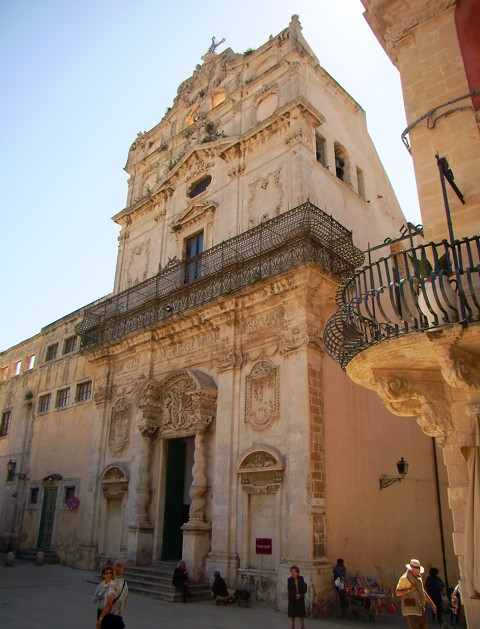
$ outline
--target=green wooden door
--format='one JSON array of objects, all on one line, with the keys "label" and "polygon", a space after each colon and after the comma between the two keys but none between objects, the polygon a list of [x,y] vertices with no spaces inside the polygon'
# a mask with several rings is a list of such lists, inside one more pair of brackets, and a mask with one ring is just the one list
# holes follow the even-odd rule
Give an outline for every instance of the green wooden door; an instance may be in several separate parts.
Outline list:
[{"label": "green wooden door", "polygon": [[186,520],[184,515],[183,502],[185,461],[186,445],[184,441],[178,440],[170,440],[168,444],[166,480],[166,489],[162,553],[162,560],[177,560],[181,558],[182,554],[182,549],[183,537],[181,528]]},{"label": "green wooden door", "polygon": [[38,540],[37,544],[37,548],[43,550],[49,550],[52,537],[55,514],[55,510],[57,494],[57,487],[52,488],[46,488],[44,491],[43,501]]}]

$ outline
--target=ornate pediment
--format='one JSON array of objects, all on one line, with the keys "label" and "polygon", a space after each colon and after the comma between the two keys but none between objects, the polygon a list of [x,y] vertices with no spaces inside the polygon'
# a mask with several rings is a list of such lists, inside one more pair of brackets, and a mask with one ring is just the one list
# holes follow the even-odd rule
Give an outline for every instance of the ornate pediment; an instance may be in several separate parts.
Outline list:
[{"label": "ornate pediment", "polygon": [[210,218],[214,214],[218,204],[212,201],[207,200],[203,201],[191,201],[184,210],[176,215],[176,216],[170,224],[171,231],[179,231],[196,223],[207,218]]}]

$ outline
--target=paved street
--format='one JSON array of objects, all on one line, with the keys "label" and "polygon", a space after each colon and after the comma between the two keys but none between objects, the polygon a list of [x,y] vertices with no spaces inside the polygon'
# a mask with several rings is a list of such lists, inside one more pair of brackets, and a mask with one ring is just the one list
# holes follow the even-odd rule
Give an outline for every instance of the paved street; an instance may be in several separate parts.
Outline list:
[{"label": "paved street", "polygon": [[[92,598],[97,583],[97,575],[89,571],[78,570],[60,565],[35,566],[32,562],[16,559],[14,567],[5,567],[4,558],[0,555],[0,628],[29,629],[95,629],[96,613]],[[286,614],[252,604],[249,609],[235,605],[217,606],[211,601],[182,603],[170,603],[156,600],[129,592],[124,618],[127,629],[181,629],[195,627],[206,629],[246,629],[250,627],[260,627],[264,629],[289,629],[290,624]],[[327,620],[306,620],[307,629],[324,629],[339,627],[360,628],[366,624],[358,621],[337,619]],[[381,616],[375,623],[376,629],[389,629],[406,626],[403,619],[397,616]]]}]

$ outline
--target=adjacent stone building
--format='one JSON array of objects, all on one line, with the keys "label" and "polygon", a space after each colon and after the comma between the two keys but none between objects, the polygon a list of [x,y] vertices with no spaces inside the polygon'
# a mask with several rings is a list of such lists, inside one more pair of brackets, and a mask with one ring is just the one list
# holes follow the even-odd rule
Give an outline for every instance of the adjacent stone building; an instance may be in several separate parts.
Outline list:
[{"label": "adjacent stone building", "polygon": [[[436,465],[436,447],[414,422],[398,423],[372,393],[353,383],[323,351],[324,323],[334,311],[337,286],[364,262],[368,244],[397,238],[405,220],[367,131],[365,112],[321,66],[302,35],[297,15],[286,29],[255,51],[217,53],[215,40],[191,77],[184,81],[164,118],[150,131],[139,134],[129,151],[126,169],[129,175],[127,206],[114,217],[120,228],[118,260],[112,294],[46,327],[40,334],[0,354],[1,458],[8,472],[2,486],[0,509],[4,540],[25,548],[53,549],[69,565],[90,569],[118,555],[131,564],[147,565],[184,558],[195,581],[209,581],[218,569],[233,586],[245,574],[256,601],[285,609],[286,580],[291,563],[299,564],[309,586],[308,609],[314,616],[334,613],[333,568],[337,556],[344,556],[350,575],[375,576],[384,587],[393,587],[405,559],[419,554],[426,565],[449,566],[452,580],[458,577],[450,540],[452,524],[446,503],[445,468]],[[382,491],[378,479],[393,472],[401,455],[411,463],[405,481]]]},{"label": "adjacent stone building", "polygon": [[[448,472],[448,495],[454,523],[453,539],[461,576],[461,591],[468,627],[480,627],[480,273],[480,138],[479,134],[480,110],[480,2],[476,0],[363,0],[366,20],[400,73],[408,125],[401,137],[413,158],[426,239],[430,241],[426,247],[395,247],[383,261],[375,261],[350,277],[338,297],[338,310],[326,326],[325,343],[329,354],[341,364],[353,381],[376,392],[382,401],[397,416],[415,416],[424,433],[441,445]],[[364,308],[372,295],[376,296],[376,310]]]}]

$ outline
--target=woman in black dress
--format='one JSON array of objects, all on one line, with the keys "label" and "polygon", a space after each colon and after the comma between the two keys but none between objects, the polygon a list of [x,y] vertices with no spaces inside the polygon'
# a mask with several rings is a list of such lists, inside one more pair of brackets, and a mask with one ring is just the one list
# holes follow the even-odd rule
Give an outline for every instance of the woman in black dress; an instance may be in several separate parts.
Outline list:
[{"label": "woman in black dress", "polygon": [[287,579],[288,599],[288,616],[291,620],[291,627],[294,629],[295,625],[295,619],[300,617],[301,629],[305,629],[305,625],[304,623],[306,614],[305,605],[305,595],[307,590],[307,586],[303,578],[300,574],[300,570],[297,566],[293,565],[290,569],[291,576]]}]

